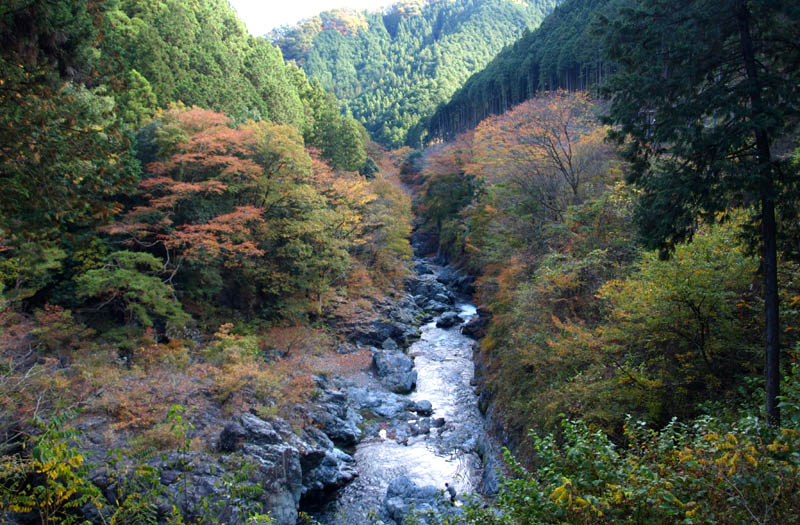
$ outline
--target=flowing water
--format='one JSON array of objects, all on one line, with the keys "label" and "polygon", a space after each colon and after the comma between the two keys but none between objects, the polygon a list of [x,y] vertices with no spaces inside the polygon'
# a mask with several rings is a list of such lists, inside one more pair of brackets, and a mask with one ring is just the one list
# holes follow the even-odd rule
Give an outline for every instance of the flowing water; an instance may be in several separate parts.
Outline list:
[{"label": "flowing water", "polygon": [[[481,478],[481,462],[474,450],[476,440],[483,431],[483,419],[477,407],[477,399],[470,384],[474,371],[472,358],[474,341],[460,333],[460,325],[446,329],[437,328],[434,321],[421,327],[421,338],[409,348],[408,355],[413,358],[418,375],[417,389],[408,396],[412,401],[429,400],[434,410],[431,419],[444,418],[446,423],[441,429],[431,429],[431,433],[409,438],[405,445],[386,436],[385,430],[367,437],[358,445],[354,455],[360,477],[338,493],[336,500],[330,503],[326,509],[315,517],[322,523],[328,525],[357,525],[373,523],[378,517],[389,483],[400,476],[406,476],[419,485],[432,485],[443,490],[446,483],[454,485],[459,495],[473,493],[478,489]],[[456,309],[465,322],[477,314],[475,307],[467,303],[457,304]]]}]

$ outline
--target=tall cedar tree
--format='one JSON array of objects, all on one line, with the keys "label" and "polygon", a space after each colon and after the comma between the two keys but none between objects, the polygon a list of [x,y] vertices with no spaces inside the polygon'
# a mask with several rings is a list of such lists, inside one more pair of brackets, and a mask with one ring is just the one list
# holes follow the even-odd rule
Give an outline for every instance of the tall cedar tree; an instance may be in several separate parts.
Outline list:
[{"label": "tall cedar tree", "polygon": [[665,255],[678,243],[693,237],[697,217],[707,221],[719,220],[731,207],[760,207],[760,213],[751,222],[759,228],[765,289],[766,346],[766,404],[768,421],[779,424],[779,329],[775,207],[795,197],[784,191],[793,176],[778,146],[800,116],[800,3],[769,0],[647,0],[632,2],[624,0],[616,17],[601,19],[604,46],[621,70],[603,88],[612,101],[607,122],[619,126],[612,135],[622,146],[631,168],[628,179],[642,190],[637,220],[645,243]]}]

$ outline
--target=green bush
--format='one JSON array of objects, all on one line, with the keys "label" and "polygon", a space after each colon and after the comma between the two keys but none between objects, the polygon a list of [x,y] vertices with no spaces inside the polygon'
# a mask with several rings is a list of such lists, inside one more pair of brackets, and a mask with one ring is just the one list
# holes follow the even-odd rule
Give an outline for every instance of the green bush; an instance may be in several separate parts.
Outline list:
[{"label": "green bush", "polygon": [[551,434],[541,437],[534,433],[530,435],[537,458],[537,470],[526,470],[507,452],[507,457],[513,476],[505,479],[494,505],[487,510],[473,505],[467,514],[469,523],[495,524],[572,523],[800,523],[800,367],[795,365],[785,382],[782,404],[786,426],[782,428],[767,427],[755,415],[746,415],[730,423],[718,417],[704,416],[685,424],[674,420],[658,432],[629,417],[625,425],[625,446],[617,446],[601,431],[592,429],[581,420],[563,420],[563,442]]}]

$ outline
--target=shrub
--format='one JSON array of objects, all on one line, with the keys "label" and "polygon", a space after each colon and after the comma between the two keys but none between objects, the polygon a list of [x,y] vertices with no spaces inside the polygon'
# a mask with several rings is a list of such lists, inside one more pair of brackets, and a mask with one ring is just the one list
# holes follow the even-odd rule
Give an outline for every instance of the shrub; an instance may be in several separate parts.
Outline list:
[{"label": "shrub", "polygon": [[729,423],[707,415],[687,423],[673,421],[659,431],[652,430],[644,423],[628,418],[625,425],[626,446],[617,446],[601,431],[592,429],[581,420],[563,420],[563,442],[549,434],[543,437],[530,433],[538,464],[535,471],[528,471],[506,453],[514,477],[505,479],[493,508],[485,509],[473,505],[468,512],[469,522],[485,524],[530,523],[800,523],[800,367],[796,366],[787,378],[782,403],[786,426],[778,429],[764,426],[751,414]]}]

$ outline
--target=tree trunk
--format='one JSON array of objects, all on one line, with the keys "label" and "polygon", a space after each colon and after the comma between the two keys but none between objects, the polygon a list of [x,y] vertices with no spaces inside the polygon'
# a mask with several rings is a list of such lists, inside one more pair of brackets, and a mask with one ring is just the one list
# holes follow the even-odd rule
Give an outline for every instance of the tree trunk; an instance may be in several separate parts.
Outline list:
[{"label": "tree trunk", "polygon": [[[766,410],[768,423],[775,426],[780,425],[780,414],[778,406],[780,383],[779,305],[777,271],[777,257],[776,226],[774,204],[774,186],[769,137],[764,129],[756,129],[755,136],[760,180],[761,220],[763,251],[762,258],[765,288],[765,318],[766,338],[765,361],[766,391]],[[741,49],[747,77],[751,107],[756,117],[764,113],[749,23],[750,14],[745,0],[737,0],[737,17],[739,22]]]},{"label": "tree trunk", "polygon": [[[766,393],[766,409],[768,422],[772,425],[778,426],[780,422],[780,414],[778,406],[778,400],[780,384],[780,373],[779,360],[780,356],[779,333],[779,305],[777,273],[776,225],[774,209],[774,202],[769,198],[762,198],[762,232],[764,248],[763,259],[763,265],[765,289],[766,350],[765,355]],[[768,183],[771,189],[772,183],[771,179]]]}]

